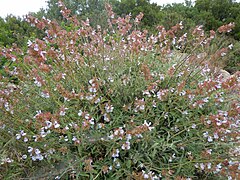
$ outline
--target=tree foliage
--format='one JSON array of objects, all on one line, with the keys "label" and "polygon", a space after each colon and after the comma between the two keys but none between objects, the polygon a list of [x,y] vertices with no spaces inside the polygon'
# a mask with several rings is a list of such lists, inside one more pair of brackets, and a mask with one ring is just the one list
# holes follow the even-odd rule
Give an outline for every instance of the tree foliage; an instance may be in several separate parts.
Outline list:
[{"label": "tree foliage", "polygon": [[15,44],[20,47],[26,46],[26,43],[30,37],[37,37],[41,38],[42,36],[42,32],[33,27],[23,19],[22,18],[11,15],[10,15],[5,18],[6,19],[0,18],[0,46],[4,46],[4,47],[8,46],[8,47],[13,45],[11,44]]}]

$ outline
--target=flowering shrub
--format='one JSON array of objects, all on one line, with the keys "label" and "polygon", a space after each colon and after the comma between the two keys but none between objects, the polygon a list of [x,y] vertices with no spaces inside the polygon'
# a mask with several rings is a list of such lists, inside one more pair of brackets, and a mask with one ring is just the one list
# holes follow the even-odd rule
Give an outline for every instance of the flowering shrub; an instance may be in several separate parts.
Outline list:
[{"label": "flowering shrub", "polygon": [[[44,18],[40,20],[33,17],[26,18],[33,26],[45,30],[46,38],[28,42],[28,50],[24,52],[16,47],[1,50],[2,58],[15,62],[16,66],[9,68],[5,66],[5,72],[17,79],[16,84],[9,84],[7,77],[1,77],[0,92],[0,108],[1,117],[0,121],[1,135],[0,143],[2,147],[0,157],[1,178],[28,177],[44,178],[101,179],[189,179],[221,176],[230,179],[239,179],[240,166],[239,161],[239,119],[240,109],[239,100],[239,73],[226,79],[218,75],[213,65],[229,51],[229,47],[218,49],[209,53],[208,48],[212,47],[211,41],[218,34],[212,31],[209,36],[205,35],[201,27],[196,27],[191,35],[181,33],[184,26],[180,23],[168,30],[159,25],[157,35],[149,35],[147,31],[137,30],[143,14],[133,19],[128,14],[125,18],[115,17],[110,5],[105,5],[109,15],[108,29],[102,29],[100,25],[95,30],[90,26],[89,21],[79,21],[74,17],[69,16],[70,11],[66,9],[63,3],[59,2],[63,15],[69,22],[71,29],[66,30],[53,21]],[[175,49],[184,49],[187,44],[192,50],[190,54],[179,54]],[[227,32],[233,27],[233,23],[219,28],[220,33]],[[177,32],[181,37],[175,36]]]}]

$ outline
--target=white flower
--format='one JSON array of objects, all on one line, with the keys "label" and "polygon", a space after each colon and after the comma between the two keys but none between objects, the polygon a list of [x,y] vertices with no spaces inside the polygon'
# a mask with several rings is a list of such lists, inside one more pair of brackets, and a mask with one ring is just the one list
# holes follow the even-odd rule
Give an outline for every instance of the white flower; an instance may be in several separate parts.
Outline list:
[{"label": "white flower", "polygon": [[35,149],[35,154],[37,155],[41,153],[42,152],[38,149]]},{"label": "white flower", "polygon": [[87,120],[89,120],[90,116],[89,114],[86,114],[84,118]]},{"label": "white flower", "polygon": [[84,113],[80,110],[79,109],[78,116],[82,116],[82,113]]},{"label": "white flower", "polygon": [[39,47],[38,44],[35,44],[34,46],[34,50],[37,51],[39,51]]},{"label": "white flower", "polygon": [[136,134],[135,136],[138,138],[143,138],[143,135],[141,134]]},{"label": "white flower", "polygon": [[149,175],[148,174],[144,174],[144,179],[148,179],[149,177]]},{"label": "white flower", "polygon": [[47,151],[47,152],[51,154],[53,154],[56,150],[52,148]]},{"label": "white flower", "polygon": [[14,62],[17,60],[15,59],[17,58],[13,57],[10,59]]},{"label": "white flower", "polygon": [[27,155],[25,153],[22,157],[22,159],[27,159]]},{"label": "white flower", "polygon": [[109,82],[114,82],[114,79],[112,77],[108,77]]},{"label": "white flower", "polygon": [[61,111],[60,111],[59,115],[61,116],[65,116],[66,112],[67,111],[63,110]]},{"label": "white flower", "polygon": [[41,82],[36,79],[38,78],[34,78],[35,82],[34,80],[34,85],[35,83],[37,87],[41,87],[42,86]]},{"label": "white flower", "polygon": [[121,148],[124,150],[129,150],[130,148],[130,142],[128,141],[126,141],[122,146]]},{"label": "white flower", "polygon": [[47,120],[45,122],[46,124],[45,129],[48,129],[52,127],[52,122]]},{"label": "white flower", "polygon": [[97,92],[97,89],[94,87],[89,87],[89,92],[93,93]]},{"label": "white flower", "polygon": [[90,124],[93,125],[95,124],[94,119],[92,117],[89,121]]},{"label": "white flower", "polygon": [[65,143],[66,142],[68,141],[68,137],[66,135],[64,138]]},{"label": "white flower", "polygon": [[100,97],[96,99],[94,103],[96,104],[100,102],[101,101],[101,97]]},{"label": "white flower", "polygon": [[46,128],[44,127],[42,127],[40,133],[41,137],[43,137],[43,138],[47,136],[47,134],[51,133],[50,132],[49,129],[46,133],[44,129]]},{"label": "white flower", "polygon": [[28,47],[32,45],[32,43],[29,39],[27,43]]},{"label": "white flower", "polygon": [[43,160],[44,157],[40,154],[36,154],[36,156],[33,156],[31,157],[33,161],[40,160],[40,161]]},{"label": "white flower", "polygon": [[87,95],[85,98],[90,101],[91,100],[96,96],[95,94],[93,95]]},{"label": "white flower", "polygon": [[203,132],[203,137],[207,138],[208,137],[208,133],[207,130],[204,134]]},{"label": "white flower", "polygon": [[112,140],[114,137],[114,135],[112,134],[107,137]]},{"label": "white flower", "polygon": [[89,79],[89,84],[93,85],[94,83],[93,84],[94,80],[95,79],[91,79],[90,81]]},{"label": "white flower", "polygon": [[230,49],[233,49],[233,44],[231,44],[227,47]]},{"label": "white flower", "polygon": [[120,153],[119,149],[116,149],[116,150],[112,155],[113,158],[119,157],[119,151]]},{"label": "white flower", "polygon": [[44,157],[40,154],[41,155],[37,155],[37,159],[41,161],[41,159],[42,161]]},{"label": "white flower", "polygon": [[8,158],[3,158],[5,159],[1,159],[1,163],[0,164],[2,165],[6,163],[11,163],[15,160]]},{"label": "white flower", "polygon": [[146,120],[145,120],[143,125],[147,126],[148,128],[148,130],[152,131],[150,130],[154,129],[154,127],[150,127],[151,123],[150,121],[148,124]]},{"label": "white flower", "polygon": [[127,134],[126,137],[126,138],[129,142],[130,139],[132,139],[132,135],[131,134]]},{"label": "white flower", "polygon": [[218,169],[221,169],[222,167],[220,162],[217,166]]},{"label": "white flower", "polygon": [[105,113],[103,116],[104,117],[104,121],[109,122],[111,120],[107,117],[109,116]]},{"label": "white flower", "polygon": [[122,127],[120,127],[114,131],[114,135],[116,136],[120,136],[124,135],[124,131]]},{"label": "white flower", "polygon": [[140,105],[139,108],[142,112],[145,108],[145,105]]},{"label": "white flower", "polygon": [[16,134],[16,138],[18,141],[21,137],[21,135],[20,134]]},{"label": "white flower", "polygon": [[54,179],[55,179],[57,180],[61,178],[58,176],[57,175]]},{"label": "white flower", "polygon": [[208,163],[207,166],[208,169],[211,169],[211,163]]},{"label": "white flower", "polygon": [[164,115],[164,119],[167,119],[168,117],[168,113],[167,111]]},{"label": "white flower", "polygon": [[213,139],[210,135],[208,138],[208,142],[212,142],[213,140]]},{"label": "white flower", "polygon": [[63,73],[61,75],[63,80],[64,78],[65,80],[66,75],[67,74]]},{"label": "white flower", "polygon": [[211,154],[212,153],[212,149],[210,149],[206,151],[208,152],[206,153]]},{"label": "white flower", "polygon": [[50,96],[48,92],[41,92],[41,97],[46,98],[50,98]]},{"label": "white flower", "polygon": [[211,120],[207,120],[207,124],[211,124]]},{"label": "white flower", "polygon": [[155,100],[153,100],[152,105],[155,109],[157,106],[157,102],[156,104]]},{"label": "white flower", "polygon": [[77,140],[76,136],[73,136],[72,141],[76,141]]},{"label": "white flower", "polygon": [[216,172],[220,172],[220,171],[222,167],[220,163],[219,163],[216,168]]},{"label": "white flower", "polygon": [[194,129],[198,126],[196,124],[192,124],[192,126],[190,126]]},{"label": "white flower", "polygon": [[226,53],[222,52],[221,55],[222,57],[226,55]]},{"label": "white flower", "polygon": [[98,128],[100,129],[104,127],[104,124],[102,123],[98,123]]},{"label": "white flower", "polygon": [[216,122],[217,126],[221,126],[222,124],[223,123],[219,120],[217,120],[217,124]]},{"label": "white flower", "polygon": [[56,120],[54,123],[54,128],[59,128],[60,126],[60,125]]},{"label": "white flower", "polygon": [[30,154],[33,150],[33,148],[29,146],[28,149],[28,151]]},{"label": "white flower", "polygon": [[199,163],[196,163],[194,166],[197,168],[199,168]]},{"label": "white flower", "polygon": [[219,137],[217,133],[214,133],[213,135],[214,139],[218,139]]},{"label": "white flower", "polygon": [[205,166],[203,163],[200,163],[200,166],[201,170],[204,170]]},{"label": "white flower", "polygon": [[108,102],[105,106],[105,109],[107,113],[109,113],[113,112],[114,107],[111,105],[109,105]]}]

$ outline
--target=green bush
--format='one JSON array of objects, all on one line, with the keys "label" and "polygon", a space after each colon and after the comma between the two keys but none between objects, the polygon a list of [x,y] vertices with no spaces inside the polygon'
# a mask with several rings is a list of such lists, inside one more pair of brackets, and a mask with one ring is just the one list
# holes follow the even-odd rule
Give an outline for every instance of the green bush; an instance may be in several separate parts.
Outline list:
[{"label": "green bush", "polygon": [[[20,49],[2,50],[1,55],[10,61],[14,60],[16,64],[15,68],[5,72],[15,76],[20,81],[17,85],[9,83],[7,76],[1,76],[0,93],[0,124],[1,130],[0,149],[0,178],[9,179],[24,177],[34,178],[77,179],[173,179],[226,178],[239,179],[238,174],[240,170],[238,149],[239,141],[239,114],[240,108],[238,98],[239,79],[238,75],[223,79],[221,76],[214,76],[214,69],[211,62],[224,56],[228,52],[227,48],[214,51],[207,55],[212,58],[210,62],[199,56],[199,48],[204,52],[209,46],[213,37],[202,37],[202,28],[198,27],[193,31],[191,43],[192,52],[184,57],[173,49],[183,47],[187,37],[176,38],[175,34],[182,29],[182,25],[178,24],[167,31],[162,27],[158,27],[158,35],[150,35],[145,31],[135,30],[142,17],[142,13],[133,20],[128,15],[124,18],[115,18],[110,6],[106,6],[109,16],[109,29],[102,29],[99,25],[96,30],[90,26],[88,21],[84,22],[68,16],[69,11],[60,3],[64,17],[75,25],[72,30],[65,30],[54,21],[46,19],[39,20],[33,17],[29,17],[29,22],[46,31],[46,36],[43,40],[37,39],[28,43],[28,50],[22,53]],[[226,32],[231,25],[226,25]]]}]

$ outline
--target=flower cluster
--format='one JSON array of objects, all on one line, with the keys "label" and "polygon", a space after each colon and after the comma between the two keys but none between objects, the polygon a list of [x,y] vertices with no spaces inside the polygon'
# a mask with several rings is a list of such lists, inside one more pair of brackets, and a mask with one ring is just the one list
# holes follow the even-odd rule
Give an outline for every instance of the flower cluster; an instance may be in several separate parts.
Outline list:
[{"label": "flower cluster", "polygon": [[222,33],[231,32],[234,27],[235,27],[235,23],[230,23],[226,25],[224,25],[218,28],[219,33]]}]

